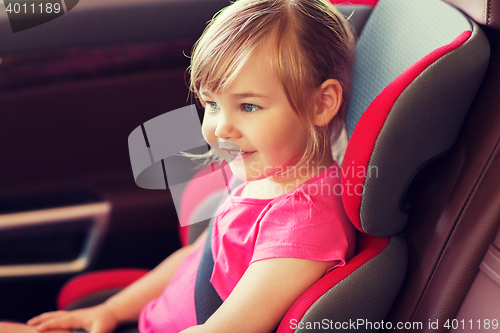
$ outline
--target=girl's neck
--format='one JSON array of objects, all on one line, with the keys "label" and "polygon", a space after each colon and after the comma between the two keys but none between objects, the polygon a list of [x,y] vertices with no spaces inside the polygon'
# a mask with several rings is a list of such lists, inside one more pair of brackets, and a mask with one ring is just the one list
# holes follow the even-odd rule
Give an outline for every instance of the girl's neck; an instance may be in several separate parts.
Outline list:
[{"label": "girl's neck", "polygon": [[240,196],[246,198],[267,199],[271,199],[282,195],[293,190],[322,171],[323,171],[330,167],[334,162],[332,157],[328,156],[325,160],[320,163],[313,165],[309,165],[301,167],[307,169],[292,169],[285,176],[279,177],[270,177],[254,181],[251,181],[247,183],[241,192]]}]

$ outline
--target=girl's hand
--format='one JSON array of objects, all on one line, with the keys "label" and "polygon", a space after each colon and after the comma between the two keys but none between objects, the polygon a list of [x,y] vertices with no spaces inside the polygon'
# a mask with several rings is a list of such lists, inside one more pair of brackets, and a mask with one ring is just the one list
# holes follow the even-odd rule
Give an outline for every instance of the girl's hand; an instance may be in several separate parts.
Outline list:
[{"label": "girl's hand", "polygon": [[109,304],[103,302],[103,304],[89,308],[82,309],[71,311],[60,311],[44,313],[26,322],[30,326],[34,326],[39,332],[43,332],[55,329],[84,329],[91,333],[109,333],[113,331],[119,323],[112,309]]}]

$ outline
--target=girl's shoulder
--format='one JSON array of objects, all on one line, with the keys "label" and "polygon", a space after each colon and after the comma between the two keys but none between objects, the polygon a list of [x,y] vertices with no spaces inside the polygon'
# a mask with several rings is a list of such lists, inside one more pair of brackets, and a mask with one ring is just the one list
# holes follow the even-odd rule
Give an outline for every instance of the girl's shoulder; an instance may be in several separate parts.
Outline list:
[{"label": "girl's shoulder", "polygon": [[266,215],[270,212],[277,212],[279,214],[291,214],[295,215],[301,212],[310,211],[321,215],[326,214],[330,214],[344,211],[341,196],[340,169],[336,163],[331,166],[323,169],[314,176],[290,191],[277,197],[268,199],[252,198],[239,196],[245,183],[237,187],[234,191],[235,196],[228,197],[223,205],[219,208],[219,214],[231,211],[238,214],[246,214],[250,213],[255,214],[260,210],[261,215]]},{"label": "girl's shoulder", "polygon": [[320,172],[310,179],[284,195],[273,199],[269,203],[266,208],[267,211],[284,216],[289,215],[293,216],[296,221],[298,216],[305,216],[309,219],[316,217],[332,215],[339,216],[343,221],[346,217],[341,197],[342,193],[342,187],[340,181],[340,169],[335,162],[332,166]]},{"label": "girl's shoulder", "polygon": [[[299,257],[303,259],[318,260],[331,260],[338,259],[344,261],[347,253],[351,253],[350,244],[354,244],[355,230],[343,207],[340,190],[340,179],[336,165],[327,169],[323,174],[319,174],[287,194],[270,202],[259,218],[257,225],[258,235],[254,258],[264,259],[263,253],[272,247],[284,257],[291,254],[279,252],[285,249],[292,249],[293,257]],[[314,257],[309,257],[307,253],[315,253]]]},{"label": "girl's shoulder", "polygon": [[336,201],[340,199],[342,194],[340,181],[341,171],[340,167],[335,163],[328,168],[324,168],[311,178],[283,196],[276,198],[276,201],[289,201],[295,199],[299,199],[303,198],[307,201],[321,200],[332,201],[332,200]]}]

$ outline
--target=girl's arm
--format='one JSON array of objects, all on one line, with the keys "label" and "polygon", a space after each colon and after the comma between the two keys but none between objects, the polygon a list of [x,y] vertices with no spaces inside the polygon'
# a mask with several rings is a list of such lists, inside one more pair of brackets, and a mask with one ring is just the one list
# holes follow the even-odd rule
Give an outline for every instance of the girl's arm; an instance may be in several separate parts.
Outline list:
[{"label": "girl's arm", "polygon": [[276,328],[287,311],[296,299],[325,274],[328,269],[337,263],[337,261],[321,262],[301,259],[281,258],[276,258],[258,261],[251,264],[231,294],[216,312],[209,318],[205,324],[187,329],[182,333],[209,332],[271,332]]},{"label": "girl's arm", "polygon": [[150,272],[115,295],[102,304],[91,308],[83,309],[72,311],[61,311],[45,313],[28,321],[28,325],[32,326],[36,326],[38,331],[47,331],[53,329],[73,329],[84,328],[90,333],[102,333],[111,332],[118,324],[138,320],[142,308],[150,301],[155,298],[160,296],[163,290],[171,279],[180,264],[185,257],[194,250],[198,244],[206,235],[206,230],[194,243],[178,250],[171,255]]}]

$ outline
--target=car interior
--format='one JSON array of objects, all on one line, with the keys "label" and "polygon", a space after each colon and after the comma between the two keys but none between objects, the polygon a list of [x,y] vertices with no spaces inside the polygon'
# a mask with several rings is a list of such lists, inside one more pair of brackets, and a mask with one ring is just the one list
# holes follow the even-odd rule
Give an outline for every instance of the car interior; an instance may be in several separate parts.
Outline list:
[{"label": "car interior", "polygon": [[[190,172],[194,180],[176,191],[165,167],[169,156],[156,156],[150,160],[160,166],[160,187],[140,181],[134,158],[137,150],[131,144],[132,133],[138,134],[145,152],[152,151],[152,120],[196,103],[187,86],[189,57],[193,45],[212,16],[230,2],[226,0],[85,0],[52,21],[14,33],[5,6],[0,6],[0,130],[2,153],[0,195],[0,320],[24,321],[42,312],[76,308],[96,303],[139,278],[182,245],[186,245],[205,229],[207,221],[193,224],[212,216],[228,181],[220,175],[223,168]],[[348,1],[332,1],[352,24],[358,38],[347,124],[350,140],[342,166],[342,188],[361,186],[363,193],[342,193],[345,210],[358,231],[357,255],[344,266],[328,273],[295,302],[278,327],[277,332],[321,332],[326,317],[332,331],[384,331],[415,332],[480,331],[498,329],[500,306],[500,201],[499,180],[500,118],[494,113],[500,109],[499,90],[500,0],[354,0]],[[203,181],[211,172],[218,175],[217,185]],[[174,142],[179,136],[166,133],[164,139]],[[204,112],[198,107],[197,120],[201,120]],[[366,170],[376,170],[375,176],[366,174]],[[353,170],[365,170],[361,175]]]}]

